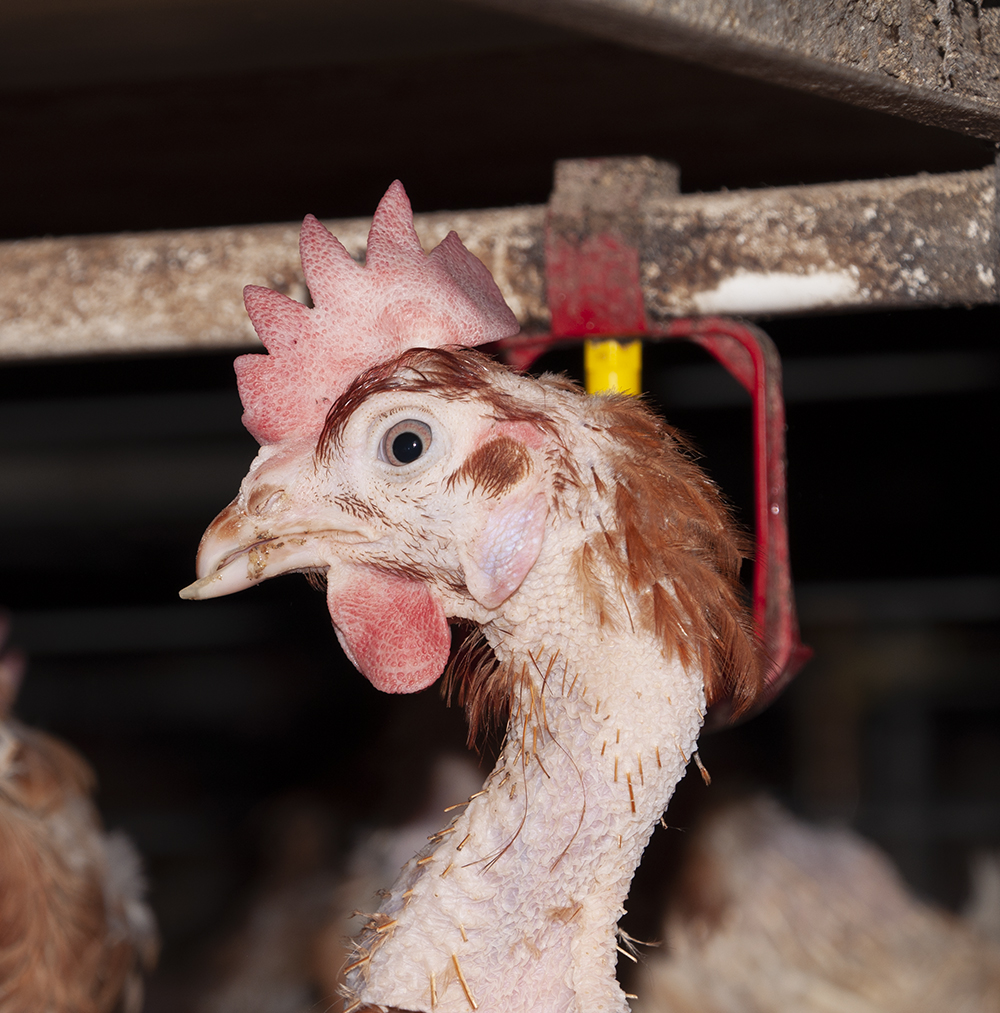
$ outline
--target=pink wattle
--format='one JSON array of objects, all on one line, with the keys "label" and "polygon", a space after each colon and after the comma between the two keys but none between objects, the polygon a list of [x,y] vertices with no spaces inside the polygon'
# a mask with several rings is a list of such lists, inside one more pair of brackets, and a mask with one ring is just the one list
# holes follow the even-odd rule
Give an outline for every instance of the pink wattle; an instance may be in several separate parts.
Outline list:
[{"label": "pink wattle", "polygon": [[328,590],[328,607],[339,639],[349,658],[377,689],[391,693],[412,693],[430,686],[443,672],[448,660],[451,642],[450,631],[442,606],[426,584],[406,578],[392,576],[366,566],[351,566],[334,580],[332,570]]}]

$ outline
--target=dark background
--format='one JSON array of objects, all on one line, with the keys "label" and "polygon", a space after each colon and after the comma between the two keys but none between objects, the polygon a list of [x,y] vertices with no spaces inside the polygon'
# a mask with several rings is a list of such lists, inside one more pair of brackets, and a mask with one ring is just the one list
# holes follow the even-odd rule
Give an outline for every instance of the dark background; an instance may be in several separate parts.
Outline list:
[{"label": "dark background", "polygon": [[[0,148],[4,177],[0,238],[156,229],[368,215],[392,178],[404,180],[417,212],[545,202],[556,158],[644,153],[677,162],[685,192],[883,177],[983,167],[994,155],[982,142],[657,56],[634,52],[457,3],[77,3],[49,0],[28,14],[0,13]],[[321,598],[301,577],[286,577],[229,600],[179,603],[175,592],[190,581],[200,532],[235,492],[256,448],[240,425],[230,353],[7,363],[0,368],[0,599],[13,613],[13,638],[33,659],[18,707],[20,716],[73,742],[97,768],[106,823],[128,830],[144,854],[166,947],[148,1008],[188,1009],[207,952],[238,918],[249,888],[267,866],[285,807],[301,799],[328,814],[327,860],[334,866],[363,826],[397,823],[415,811],[435,748],[463,748],[464,722],[432,689],[407,700],[381,697],[343,659]],[[779,703],[743,727],[705,737],[700,752],[716,781],[710,790],[691,777],[683,783],[669,821],[687,827],[706,802],[763,786],[804,817],[848,823],[884,846],[918,894],[957,909],[966,899],[971,855],[1000,845],[1000,693],[996,688],[1000,577],[995,521],[999,312],[997,306],[761,321],[785,356],[792,553],[805,639],[818,654]],[[644,382],[670,421],[688,432],[746,524],[751,518],[749,414],[741,391],[697,350],[678,344],[647,349]],[[633,935],[656,936],[670,867],[683,835],[658,831],[631,903]],[[579,355],[570,351],[539,364],[580,375]]]}]

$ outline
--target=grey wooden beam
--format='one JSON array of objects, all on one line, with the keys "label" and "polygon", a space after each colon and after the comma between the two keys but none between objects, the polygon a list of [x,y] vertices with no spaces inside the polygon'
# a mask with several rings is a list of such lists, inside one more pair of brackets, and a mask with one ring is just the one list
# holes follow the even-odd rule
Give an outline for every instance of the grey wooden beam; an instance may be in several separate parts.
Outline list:
[{"label": "grey wooden beam", "polygon": [[[640,207],[639,250],[646,309],[653,322],[694,313],[722,313],[751,317],[824,311],[984,304],[1000,301],[995,169],[813,186],[698,194],[652,193]],[[307,298],[298,259],[296,223],[188,231],[18,241],[0,244],[0,359],[259,347],[242,307],[242,286],[251,282],[275,288],[303,301]],[[549,324],[545,285],[545,206],[417,215],[416,228],[428,249],[453,229],[489,268],[525,330],[543,332]],[[353,219],[327,223],[357,258],[363,257],[369,220]]]},{"label": "grey wooden beam", "polygon": [[821,4],[810,0],[473,0],[487,6],[585,32],[629,45],[708,65],[994,141],[1000,141],[1000,8],[977,2],[902,0],[825,0]]}]

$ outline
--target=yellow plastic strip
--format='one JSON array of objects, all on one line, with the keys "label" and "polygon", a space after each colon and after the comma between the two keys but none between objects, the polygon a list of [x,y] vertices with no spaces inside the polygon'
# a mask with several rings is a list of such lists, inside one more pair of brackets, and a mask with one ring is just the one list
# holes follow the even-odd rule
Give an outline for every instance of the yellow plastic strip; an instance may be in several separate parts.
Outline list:
[{"label": "yellow plastic strip", "polygon": [[642,345],[639,339],[623,343],[613,340],[595,340],[585,340],[584,359],[585,380],[587,392],[591,394],[613,391],[637,395],[641,392]]}]

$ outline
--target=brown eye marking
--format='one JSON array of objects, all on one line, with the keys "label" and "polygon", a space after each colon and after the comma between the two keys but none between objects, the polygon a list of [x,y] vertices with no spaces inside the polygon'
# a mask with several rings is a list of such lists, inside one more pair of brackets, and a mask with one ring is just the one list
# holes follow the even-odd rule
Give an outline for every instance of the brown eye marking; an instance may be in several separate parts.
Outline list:
[{"label": "brown eye marking", "polygon": [[488,497],[499,498],[530,474],[532,467],[530,456],[524,445],[505,436],[501,436],[483,445],[473,452],[460,467],[447,478],[447,486],[450,490],[458,481],[470,481],[474,489],[480,488]]}]

